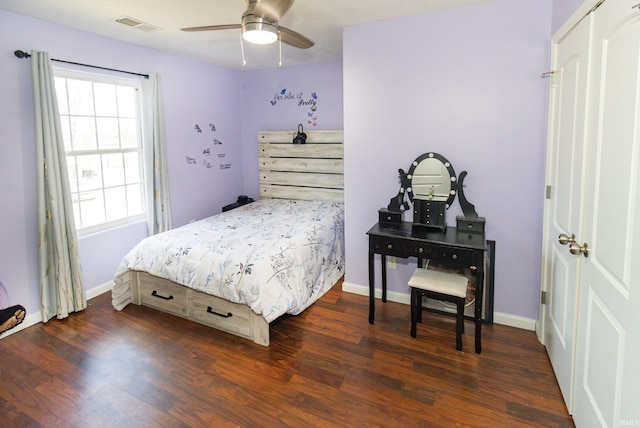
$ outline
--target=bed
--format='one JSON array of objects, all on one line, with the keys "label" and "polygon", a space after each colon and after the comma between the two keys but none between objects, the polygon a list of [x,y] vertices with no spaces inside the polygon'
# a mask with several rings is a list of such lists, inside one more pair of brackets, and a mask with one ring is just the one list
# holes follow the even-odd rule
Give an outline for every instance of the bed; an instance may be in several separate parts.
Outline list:
[{"label": "bed", "polygon": [[292,132],[259,132],[258,137],[260,183],[260,199],[247,205],[144,239],[123,258],[115,275],[112,302],[115,309],[121,310],[130,303],[147,306],[204,324],[251,340],[260,345],[269,346],[269,324],[284,314],[298,315],[328,291],[344,273],[343,139],[342,131],[308,131],[306,144],[292,144]]}]

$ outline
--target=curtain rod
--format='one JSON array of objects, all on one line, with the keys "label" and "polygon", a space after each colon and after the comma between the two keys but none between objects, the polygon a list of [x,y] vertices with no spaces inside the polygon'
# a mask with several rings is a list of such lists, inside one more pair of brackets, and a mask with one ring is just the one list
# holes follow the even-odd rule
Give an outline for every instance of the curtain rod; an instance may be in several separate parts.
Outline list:
[{"label": "curtain rod", "polygon": [[[98,66],[80,63],[61,60],[52,58],[51,61],[54,61],[68,64],[84,66],[99,69],[118,72],[123,73],[135,75],[143,77],[147,79],[149,78],[149,74],[144,74],[133,72],[115,69]],[[16,57],[21,58],[28,58],[32,56],[25,52],[17,49],[14,53]]]}]

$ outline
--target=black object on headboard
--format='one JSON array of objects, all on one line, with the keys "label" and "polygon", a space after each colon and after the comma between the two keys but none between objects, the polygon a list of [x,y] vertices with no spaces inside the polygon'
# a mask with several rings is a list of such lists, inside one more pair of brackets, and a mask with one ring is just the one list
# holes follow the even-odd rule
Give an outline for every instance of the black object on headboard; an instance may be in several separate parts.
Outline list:
[{"label": "black object on headboard", "polygon": [[303,125],[299,123],[297,133],[294,137],[293,140],[293,144],[305,144],[306,142],[307,137],[306,133],[303,132]]}]

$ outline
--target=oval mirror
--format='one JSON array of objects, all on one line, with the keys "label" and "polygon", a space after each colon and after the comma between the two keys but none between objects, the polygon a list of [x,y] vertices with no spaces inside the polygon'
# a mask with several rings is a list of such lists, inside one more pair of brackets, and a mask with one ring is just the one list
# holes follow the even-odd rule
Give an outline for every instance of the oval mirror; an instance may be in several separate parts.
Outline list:
[{"label": "oval mirror", "polygon": [[412,185],[406,190],[412,202],[415,199],[441,201],[445,201],[448,209],[454,201],[457,191],[457,180],[454,169],[448,160],[438,153],[429,152],[420,156],[414,160],[407,174],[407,179]]}]

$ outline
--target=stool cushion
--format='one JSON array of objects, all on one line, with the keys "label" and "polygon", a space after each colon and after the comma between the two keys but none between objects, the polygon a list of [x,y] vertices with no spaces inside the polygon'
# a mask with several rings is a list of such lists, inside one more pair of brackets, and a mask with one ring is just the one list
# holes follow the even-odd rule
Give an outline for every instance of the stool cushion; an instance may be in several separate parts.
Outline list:
[{"label": "stool cushion", "polygon": [[466,297],[468,278],[464,276],[438,271],[420,268],[418,267],[408,282],[409,286],[416,288],[459,297]]}]

